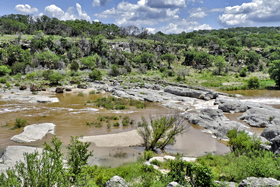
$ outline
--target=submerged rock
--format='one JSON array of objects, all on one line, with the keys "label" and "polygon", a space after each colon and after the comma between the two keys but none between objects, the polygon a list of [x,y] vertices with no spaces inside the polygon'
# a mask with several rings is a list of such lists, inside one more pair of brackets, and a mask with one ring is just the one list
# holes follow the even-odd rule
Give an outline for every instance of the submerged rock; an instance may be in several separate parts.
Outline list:
[{"label": "submerged rock", "polygon": [[47,134],[50,133],[50,134],[54,134],[55,125],[52,123],[44,123],[40,124],[36,124],[25,126],[22,133],[18,135],[13,136],[11,139],[13,141],[22,143],[26,143],[35,141],[40,140]]},{"label": "submerged rock", "polygon": [[59,102],[59,99],[55,97],[56,98],[51,98],[47,96],[42,96],[20,95],[6,95],[2,97],[3,100],[10,101],[23,101],[31,103],[52,103]]},{"label": "submerged rock", "polygon": [[243,180],[239,183],[238,187],[264,187],[262,186],[271,187],[278,187],[280,185],[280,181],[277,180],[273,178],[260,178],[252,177],[248,177],[248,178]]}]

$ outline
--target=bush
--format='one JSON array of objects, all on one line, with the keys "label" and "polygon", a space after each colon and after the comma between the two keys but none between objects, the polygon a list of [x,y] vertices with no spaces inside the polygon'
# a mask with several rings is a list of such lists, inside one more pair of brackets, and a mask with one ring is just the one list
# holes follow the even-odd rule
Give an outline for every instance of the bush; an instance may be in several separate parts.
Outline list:
[{"label": "bush", "polygon": [[247,83],[249,89],[253,89],[251,88],[255,89],[259,88],[260,84],[260,80],[255,76],[251,77],[250,77]]},{"label": "bush", "polygon": [[89,74],[89,78],[93,80],[102,80],[102,75],[100,71],[95,69]]},{"label": "bush", "polygon": [[115,127],[119,127],[120,126],[119,122],[114,122],[116,123],[113,123],[114,128]]},{"label": "bush", "polygon": [[29,124],[27,122],[25,119],[17,118],[16,118],[14,126],[12,129],[12,130],[24,127]]},{"label": "bush", "polygon": [[240,77],[246,77],[247,75],[248,70],[247,67],[246,67],[242,68],[242,70],[240,72]]},{"label": "bush", "polygon": [[70,68],[71,70],[76,72],[79,68],[79,65],[76,60],[73,60],[70,66]]},{"label": "bush", "polygon": [[0,79],[0,83],[4,84],[5,83],[7,82],[5,77],[1,77]]},{"label": "bush", "polygon": [[130,120],[129,116],[125,116],[122,121],[122,125],[124,126],[128,126],[130,124]]},{"label": "bush", "polygon": [[56,73],[51,73],[53,74],[49,75],[49,81],[53,84],[58,84],[59,81],[63,79],[63,76],[58,72],[54,72]]},{"label": "bush", "polygon": [[11,69],[7,66],[3,65],[1,66],[0,67],[0,76],[4,76],[11,73]]},{"label": "bush", "polygon": [[249,154],[249,152],[260,149],[260,146],[261,142],[259,138],[251,138],[244,130],[242,131],[238,131],[235,129],[228,131],[227,135],[229,139],[228,146],[229,146],[231,151],[236,155]]},{"label": "bush", "polygon": [[34,80],[34,78],[36,75],[34,72],[32,73],[30,73],[26,75],[26,78],[30,80]]}]

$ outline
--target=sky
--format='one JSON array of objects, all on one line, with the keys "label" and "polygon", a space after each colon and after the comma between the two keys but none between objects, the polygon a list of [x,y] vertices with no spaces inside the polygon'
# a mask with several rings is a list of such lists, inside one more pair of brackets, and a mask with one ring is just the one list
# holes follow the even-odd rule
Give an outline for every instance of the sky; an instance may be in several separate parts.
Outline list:
[{"label": "sky", "polygon": [[125,26],[134,25],[140,28],[146,28],[152,33],[160,31],[167,34],[172,33],[190,32],[194,30],[227,28],[245,26],[280,26],[280,0],[66,0],[0,0],[0,16],[10,14],[26,14],[36,16],[46,15],[50,17],[55,17],[61,20],[69,20],[82,19],[90,21],[100,21],[103,23],[113,23],[119,26]]}]

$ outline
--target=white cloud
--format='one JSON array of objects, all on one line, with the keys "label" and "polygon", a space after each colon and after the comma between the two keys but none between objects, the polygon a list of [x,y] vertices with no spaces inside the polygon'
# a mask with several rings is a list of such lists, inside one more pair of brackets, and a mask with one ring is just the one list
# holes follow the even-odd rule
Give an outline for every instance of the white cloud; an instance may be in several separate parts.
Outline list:
[{"label": "white cloud", "polygon": [[148,33],[153,33],[154,34],[156,30],[156,28],[146,28],[148,31]]},{"label": "white cloud", "polygon": [[22,5],[24,4],[19,4],[15,6],[15,10],[21,13],[26,14],[30,14],[37,13],[38,11],[38,9],[34,7],[33,8],[29,5],[28,4]]},{"label": "white cloud", "polygon": [[147,5],[147,1],[143,0],[141,0],[134,4],[124,1],[119,3],[116,8],[109,9],[104,11],[99,14],[94,15],[100,18],[115,18],[115,21],[117,25],[134,25],[139,26],[144,24],[145,25],[153,25],[157,23],[174,20],[179,18],[178,14],[179,12],[179,8],[177,8],[173,10],[170,8],[154,8],[150,7]]},{"label": "white cloud", "polygon": [[191,19],[192,18],[203,18],[207,16],[207,14],[201,9],[203,8],[198,7],[200,8],[196,8],[189,11]]},{"label": "white cloud", "polygon": [[185,19],[184,19],[177,23],[171,23],[164,27],[157,29],[165,33],[176,33],[174,34],[180,33],[184,31],[185,32],[190,32],[194,30],[210,30],[212,29],[210,25],[206,24],[202,24],[202,25],[195,21],[189,21]]},{"label": "white cloud", "polygon": [[186,3],[185,0],[147,0],[146,5],[152,8],[184,8],[186,7]]},{"label": "white cloud", "polygon": [[[53,4],[46,7],[45,8],[45,15],[49,16],[50,17],[55,17],[61,20],[71,20],[80,19],[84,20],[91,21],[90,16],[89,17],[85,11],[82,11],[82,8],[80,4],[78,3],[76,3],[76,8],[72,7],[69,7],[65,13],[61,8],[60,8]],[[78,14],[78,15],[76,14],[77,12]]]},{"label": "white cloud", "polygon": [[232,6],[226,7],[223,14],[219,16],[219,21],[220,19],[221,24],[229,26],[247,25],[250,24],[257,22],[276,22],[280,21],[280,0],[252,0],[252,2],[248,3],[243,3],[242,5]]},{"label": "white cloud", "polygon": [[93,7],[98,6],[104,6],[109,2],[112,0],[93,0],[92,5]]}]

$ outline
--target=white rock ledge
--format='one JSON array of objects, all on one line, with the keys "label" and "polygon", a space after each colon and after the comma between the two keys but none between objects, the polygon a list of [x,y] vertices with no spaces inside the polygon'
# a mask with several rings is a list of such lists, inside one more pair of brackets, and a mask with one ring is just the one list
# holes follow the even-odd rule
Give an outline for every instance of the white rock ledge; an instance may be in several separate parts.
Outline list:
[{"label": "white rock ledge", "polygon": [[53,98],[46,96],[36,96],[24,95],[20,95],[14,94],[16,95],[6,95],[1,98],[2,99],[6,101],[21,101],[31,103],[54,103],[59,102],[59,99],[55,97]]},{"label": "white rock ledge", "polygon": [[49,134],[54,134],[55,126],[55,124],[51,123],[43,123],[41,124],[37,124],[29,125],[25,127],[24,128],[22,133],[18,135],[13,136],[11,139],[13,141],[23,143],[27,143],[39,140],[41,140],[46,134],[51,133]]}]

